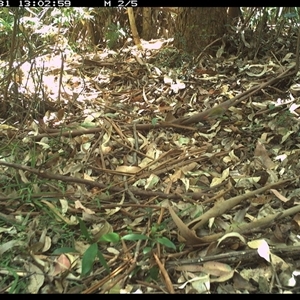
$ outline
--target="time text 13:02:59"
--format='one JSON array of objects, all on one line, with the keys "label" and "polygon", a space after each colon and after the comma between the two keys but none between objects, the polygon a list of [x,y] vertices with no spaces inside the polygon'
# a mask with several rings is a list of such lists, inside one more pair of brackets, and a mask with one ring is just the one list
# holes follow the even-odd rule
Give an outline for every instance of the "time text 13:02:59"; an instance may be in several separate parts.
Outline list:
[{"label": "time text 13:02:59", "polygon": [[72,1],[70,0],[0,0],[0,7],[71,7],[72,5]]}]

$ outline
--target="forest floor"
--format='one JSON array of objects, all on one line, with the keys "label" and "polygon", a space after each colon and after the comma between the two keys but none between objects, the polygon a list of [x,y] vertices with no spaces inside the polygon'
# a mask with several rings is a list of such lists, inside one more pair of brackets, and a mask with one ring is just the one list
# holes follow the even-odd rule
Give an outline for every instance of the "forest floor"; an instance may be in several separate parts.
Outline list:
[{"label": "forest floor", "polygon": [[53,53],[35,57],[19,66],[20,77],[10,89],[11,104],[10,117],[1,121],[0,198],[0,293],[179,293],[299,293],[300,250],[299,225],[300,220],[299,177],[300,173],[299,96],[300,87],[297,83],[299,76],[295,70],[296,55],[275,45],[273,49],[256,59],[238,55],[228,55],[225,60],[219,51],[217,58],[202,53],[197,58],[184,54],[173,47],[170,41],[157,40],[143,43],[143,52],[130,44],[118,51],[103,50],[83,56],[64,52],[65,59]]}]

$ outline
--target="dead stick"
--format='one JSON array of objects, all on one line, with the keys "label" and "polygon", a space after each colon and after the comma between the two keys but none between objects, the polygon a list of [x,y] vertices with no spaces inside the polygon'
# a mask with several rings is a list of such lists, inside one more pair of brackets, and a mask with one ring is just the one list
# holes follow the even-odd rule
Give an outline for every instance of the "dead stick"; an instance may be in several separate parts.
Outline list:
[{"label": "dead stick", "polygon": [[216,109],[220,108],[224,110],[227,110],[228,108],[236,105],[247,98],[256,93],[262,89],[274,83],[283,78],[291,75],[295,72],[294,67],[292,67],[279,75],[275,78],[273,78],[266,82],[252,88],[238,95],[233,98],[226,101],[217,106],[215,106],[200,113],[193,115],[189,117],[183,117],[175,120],[171,122],[171,123],[183,125],[188,125],[193,123],[197,123],[207,119],[207,117],[211,115]]},{"label": "dead stick", "polygon": [[273,221],[281,219],[286,217],[292,215],[296,214],[300,212],[300,205],[296,206],[288,209],[282,212],[274,213],[276,214],[266,216],[250,223],[244,224],[237,226],[233,229],[229,229],[226,233],[221,232],[216,234],[208,235],[210,236],[200,237],[199,240],[203,243],[210,243],[217,240],[229,232],[236,232],[242,234],[250,231],[256,228],[262,228],[270,225]]},{"label": "dead stick", "polygon": [[187,224],[188,227],[192,226],[192,229],[195,230],[200,227],[204,226],[210,218],[219,216],[234,207],[241,202],[251,197],[253,197],[266,191],[270,189],[284,184],[293,180],[294,179],[286,179],[288,180],[283,180],[276,183],[273,183],[253,191],[234,197],[228,200],[216,202],[214,206],[209,210],[199,217]]},{"label": "dead stick", "polygon": [[[93,187],[97,187],[103,190],[108,190],[112,192],[119,193],[125,192],[127,190],[119,187],[110,187],[106,184],[104,184],[94,181],[73,177],[70,176],[60,175],[45,171],[18,164],[5,162],[0,160],[0,165],[2,165],[29,172],[35,174],[39,177],[67,182],[82,184]],[[160,197],[164,199],[182,199],[182,196],[178,194],[166,194],[162,192],[156,191],[152,191],[142,190],[135,188],[130,188],[131,192],[136,195],[150,197],[148,196]],[[189,193],[185,195],[188,197],[196,198],[199,193]]]}]

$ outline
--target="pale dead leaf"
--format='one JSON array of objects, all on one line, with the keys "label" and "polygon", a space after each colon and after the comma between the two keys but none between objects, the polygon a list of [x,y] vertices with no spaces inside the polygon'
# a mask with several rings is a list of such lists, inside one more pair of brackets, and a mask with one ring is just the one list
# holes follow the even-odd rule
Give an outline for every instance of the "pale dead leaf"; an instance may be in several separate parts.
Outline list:
[{"label": "pale dead leaf", "polygon": [[285,133],[282,137],[281,144],[285,142],[290,136],[290,135],[294,134],[294,131],[289,131]]},{"label": "pale dead leaf", "polygon": [[121,206],[118,206],[118,204],[123,204],[125,200],[125,193],[123,193],[121,199],[115,206],[113,209],[105,209],[106,215],[109,215],[110,216],[118,212],[119,210],[120,212]]},{"label": "pale dead leaf", "polygon": [[47,255],[41,254],[34,254],[32,251],[31,255],[32,257],[39,267],[44,267],[44,271],[46,269],[48,269],[49,265],[49,261],[48,263],[49,257]]},{"label": "pale dead leaf", "polygon": [[26,176],[24,171],[22,170],[18,170],[18,172],[21,178],[22,182],[27,183],[29,183],[29,181]]},{"label": "pale dead leaf", "polygon": [[[296,228],[299,230],[300,226],[300,214],[299,213],[297,214],[293,217],[293,223],[294,223]],[[1,250],[0,252],[1,254]]]},{"label": "pale dead leaf", "polygon": [[86,153],[87,153],[91,146],[91,142],[87,142],[83,144],[80,146],[80,148],[81,152]]},{"label": "pale dead leaf", "polygon": [[75,240],[74,245],[75,250],[80,253],[81,257],[83,255],[90,246],[91,245],[84,243],[86,242],[78,241]]},{"label": "pale dead leaf", "polygon": [[10,241],[9,241],[0,245],[0,255],[1,255],[8,251],[14,247],[18,246],[22,246],[26,244],[25,243],[21,241],[17,240],[12,240]]},{"label": "pale dead leaf", "polygon": [[179,90],[184,89],[186,88],[184,87],[186,87],[184,83],[179,81],[180,80],[176,80],[176,83],[172,83],[171,85],[171,89],[172,89],[174,93],[178,93]]},{"label": "pale dead leaf", "polygon": [[186,265],[178,266],[177,265],[176,270],[181,271],[199,273],[197,272],[202,272],[209,275],[213,276],[218,278],[211,278],[210,282],[223,282],[228,280],[233,277],[234,271],[229,265],[222,263],[214,261],[209,261],[211,262],[207,262],[202,265]]},{"label": "pale dead leaf", "polygon": [[43,244],[44,244],[44,245],[41,251],[42,253],[48,251],[51,247],[52,244],[51,239],[49,236],[45,236]]},{"label": "pale dead leaf", "polygon": [[232,232],[228,233],[223,236],[219,239],[218,238],[217,248],[221,242],[227,238],[233,237],[237,237],[238,238],[245,244],[246,244],[246,241],[244,237],[240,234],[236,232]]},{"label": "pale dead leaf", "polygon": [[[4,233],[4,232],[11,236],[16,234],[17,232],[16,228],[13,226],[11,227],[7,227],[9,228],[4,227],[0,227],[0,233]],[[0,246],[1,248],[1,244]]]},{"label": "pale dead leaf", "polygon": [[235,270],[231,270],[230,272],[226,273],[223,274],[216,278],[211,278],[210,281],[213,282],[225,282],[233,277],[233,276],[235,272]]},{"label": "pale dead leaf", "polygon": [[178,271],[195,272],[193,273],[197,272],[201,272],[203,270],[203,266],[201,265],[193,264],[189,264],[187,265],[183,265],[175,266],[174,269]]},{"label": "pale dead leaf", "polygon": [[168,111],[166,115],[165,120],[166,122],[170,122],[174,120],[176,120],[176,119],[173,115],[171,111]]},{"label": "pale dead leaf", "polygon": [[181,178],[182,174],[182,173],[181,169],[178,170],[173,173],[175,174],[173,174],[166,179],[165,181],[166,183],[172,181],[170,182],[175,182],[179,179]]},{"label": "pale dead leaf", "polygon": [[247,280],[254,280],[255,282],[259,282],[260,278],[261,277],[265,277],[263,278],[269,279],[274,275],[274,271],[272,266],[271,265],[267,265],[265,266],[259,266],[261,267],[250,269],[252,268],[244,268],[239,272],[242,277]]},{"label": "pale dead leaf", "polygon": [[232,268],[228,265],[220,262],[214,261],[211,261],[203,263],[203,269],[202,271],[214,276],[221,276],[221,275],[230,273],[232,270]]},{"label": "pale dead leaf", "polygon": [[63,294],[64,290],[64,285],[62,281],[60,280],[54,280],[54,284],[56,292],[59,294]]},{"label": "pale dead leaf", "polygon": [[51,246],[51,239],[48,235],[47,237],[47,228],[44,228],[40,237],[39,241],[43,246],[40,252],[45,252],[49,250]]},{"label": "pale dead leaf", "polygon": [[102,152],[104,155],[105,155],[111,152],[112,148],[109,146],[101,146]]},{"label": "pale dead leaf", "polygon": [[101,221],[103,222],[97,224],[93,224],[93,228],[92,228],[91,232],[93,236],[94,241],[97,242],[100,238],[102,236],[105,234],[113,232],[113,230],[111,224],[105,220]]},{"label": "pale dead leaf", "polygon": [[94,181],[93,177],[92,177],[86,173],[83,174],[83,179],[86,180]]},{"label": "pale dead leaf", "polygon": [[159,184],[160,178],[160,177],[154,174],[152,174],[146,179],[145,190],[149,189],[147,190],[153,190],[153,189],[157,184],[158,182]]},{"label": "pale dead leaf", "polygon": [[26,270],[29,276],[28,277],[27,289],[30,294],[37,294],[42,285],[43,285],[45,277],[44,278],[43,272],[42,270],[33,264],[29,262],[25,262],[24,265],[25,270]]},{"label": "pale dead leaf", "polygon": [[173,83],[173,79],[166,75],[165,75],[163,79],[165,84],[170,85]]},{"label": "pale dead leaf", "polygon": [[275,189],[270,189],[271,193],[272,191],[276,197],[283,202],[284,202],[284,203],[289,201],[289,199],[288,199],[282,195]]},{"label": "pale dead leaf", "polygon": [[64,221],[66,224],[70,225],[74,225],[78,224],[78,221],[74,219],[70,219],[62,215],[56,207],[51,203],[45,200],[41,200],[40,202],[46,204],[54,214],[58,220]]},{"label": "pale dead leaf", "polygon": [[136,166],[126,166],[122,165],[124,166],[118,166],[116,167],[116,171],[127,174],[134,174],[138,173],[141,169],[140,167]]},{"label": "pale dead leaf", "polygon": [[263,239],[258,239],[260,240],[254,240],[247,243],[248,246],[252,249],[257,249],[258,254],[263,258],[269,262],[270,262],[270,251],[268,243]]},{"label": "pale dead leaf", "polygon": [[65,175],[69,173],[72,174],[76,174],[81,171],[81,170],[83,166],[81,163],[74,163],[70,162],[72,163],[67,164],[63,169],[62,175]]},{"label": "pale dead leaf", "polygon": [[192,162],[192,163],[186,165],[180,168],[184,174],[193,170],[197,167],[198,167],[198,164],[196,162]]},{"label": "pale dead leaf", "polygon": [[139,132],[137,132],[138,136],[142,139],[143,143],[142,144],[139,148],[140,150],[144,150],[142,149],[147,146],[149,143],[148,139],[145,137]]},{"label": "pale dead leaf", "polygon": [[76,200],[75,203],[75,207],[76,209],[80,209],[84,211],[85,213],[90,214],[95,214],[95,212],[88,208],[87,208],[84,206],[82,204],[79,200]]},{"label": "pale dead leaf", "polygon": [[273,266],[275,266],[277,272],[278,271],[285,271],[290,269],[290,265],[283,260],[283,259],[276,255],[272,253],[270,253],[270,258],[272,259],[270,259]]},{"label": "pale dead leaf", "polygon": [[69,203],[66,199],[59,199],[61,206],[61,211],[63,215],[68,211]]},{"label": "pale dead leaf", "polygon": [[273,169],[276,165],[270,158],[267,151],[265,147],[261,142],[257,141],[256,148],[254,152],[254,155],[260,158],[261,163],[268,169]]},{"label": "pale dead leaf", "polygon": [[71,268],[71,263],[69,259],[66,255],[62,254],[55,260],[55,265],[52,276],[55,276],[62,273]]},{"label": "pale dead leaf", "polygon": [[18,130],[18,129],[12,126],[4,124],[0,124],[0,129],[1,131],[9,129],[12,130]]},{"label": "pale dead leaf", "polygon": [[112,247],[107,247],[106,250],[107,252],[116,256],[116,257],[120,255],[120,250],[117,249]]},{"label": "pale dead leaf", "polygon": [[236,183],[235,187],[240,188],[244,188],[248,189],[255,185],[257,183],[258,183],[261,178],[262,177],[232,177],[233,179]]},{"label": "pale dead leaf", "polygon": [[193,289],[194,289],[199,293],[197,294],[209,293],[210,288],[210,284],[211,280],[209,279],[209,275],[205,274],[201,274],[201,275],[194,278],[192,279],[194,280],[190,281],[191,284]]},{"label": "pale dead leaf", "polygon": [[239,162],[240,160],[240,158],[236,156],[234,152],[235,152],[234,149],[229,152],[229,156],[232,162],[235,163]]},{"label": "pale dead leaf", "polygon": [[190,180],[188,178],[184,177],[182,178],[181,179],[182,183],[183,182],[185,189],[185,191],[188,191],[190,186]]},{"label": "pale dead leaf", "polygon": [[193,273],[185,272],[184,274],[186,279],[187,278],[182,285],[178,286],[179,289],[183,289],[190,283],[194,289],[196,289],[197,292],[201,294],[209,291],[210,287],[210,284],[209,275],[207,274],[194,275]]},{"label": "pale dead leaf", "polygon": [[224,170],[223,171],[221,177],[214,177],[211,183],[210,187],[216,186],[217,185],[221,183],[228,178],[229,174],[229,168],[228,168]]}]

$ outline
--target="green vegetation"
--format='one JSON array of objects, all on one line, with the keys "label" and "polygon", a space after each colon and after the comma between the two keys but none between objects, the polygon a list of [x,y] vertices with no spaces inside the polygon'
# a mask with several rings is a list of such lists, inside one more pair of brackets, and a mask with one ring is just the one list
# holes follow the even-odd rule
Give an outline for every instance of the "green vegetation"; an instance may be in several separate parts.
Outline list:
[{"label": "green vegetation", "polygon": [[0,12],[0,90],[0,294],[111,293],[127,294],[140,293],[200,294],[211,293],[298,293],[297,285],[292,285],[297,258],[299,173],[299,50],[300,46],[299,21],[299,8],[293,7],[189,8],[72,8],[25,7],[21,8],[2,8]]}]

